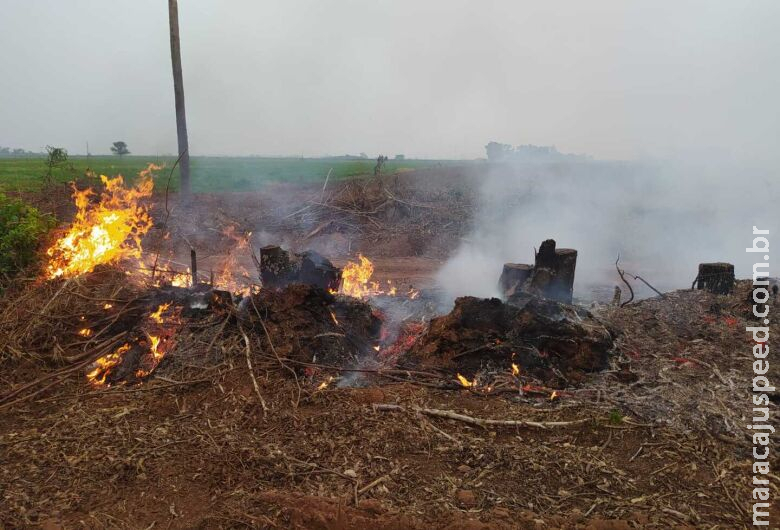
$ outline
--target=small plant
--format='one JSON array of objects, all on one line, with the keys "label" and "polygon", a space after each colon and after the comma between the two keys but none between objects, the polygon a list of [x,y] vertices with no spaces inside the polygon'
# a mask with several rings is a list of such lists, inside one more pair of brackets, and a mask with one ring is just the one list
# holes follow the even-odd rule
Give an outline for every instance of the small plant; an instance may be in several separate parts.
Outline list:
[{"label": "small plant", "polygon": [[609,414],[609,423],[614,425],[618,425],[622,423],[624,419],[624,417],[621,411],[617,409],[612,409]]},{"label": "small plant", "polygon": [[51,215],[43,214],[37,209],[20,200],[8,197],[0,192],[0,275],[6,277],[12,276],[29,265],[35,260],[40,240],[55,224],[55,220]]},{"label": "small plant", "polygon": [[68,154],[66,149],[59,147],[47,146],[46,149],[47,153],[47,157],[46,161],[47,171],[44,177],[46,184],[53,184],[53,170],[68,163]]}]

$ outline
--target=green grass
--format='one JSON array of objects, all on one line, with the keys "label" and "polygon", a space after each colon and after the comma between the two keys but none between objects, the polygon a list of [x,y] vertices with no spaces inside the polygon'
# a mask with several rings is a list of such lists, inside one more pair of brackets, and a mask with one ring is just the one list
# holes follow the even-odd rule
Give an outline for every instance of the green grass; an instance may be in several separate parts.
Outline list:
[{"label": "green grass", "polygon": [[[194,192],[215,192],[259,190],[267,183],[276,181],[295,182],[323,182],[330,168],[332,168],[331,181],[373,174],[374,160],[359,160],[300,158],[220,157],[192,157],[191,162],[191,175]],[[83,176],[88,168],[97,173],[112,176],[120,174],[130,181],[150,162],[165,165],[166,169],[157,174],[157,188],[164,187],[167,180],[169,168],[173,166],[176,158],[164,157],[127,155],[122,157],[113,156],[71,157],[68,162],[71,167],[62,167],[54,170],[54,179],[59,182],[67,182]],[[45,157],[35,158],[0,158],[0,191],[35,191],[43,185],[46,170]],[[389,160],[382,171],[388,173],[444,164],[449,162],[430,160]],[[172,180],[171,189],[178,189],[178,169]]]}]

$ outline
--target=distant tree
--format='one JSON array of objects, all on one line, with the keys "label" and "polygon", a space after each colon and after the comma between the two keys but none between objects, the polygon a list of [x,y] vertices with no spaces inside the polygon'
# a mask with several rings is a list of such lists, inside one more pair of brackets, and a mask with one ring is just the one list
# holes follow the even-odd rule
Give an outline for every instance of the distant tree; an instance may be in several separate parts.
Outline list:
[{"label": "distant tree", "polygon": [[394,160],[399,161],[401,161],[405,160],[405,155],[403,154],[396,154],[394,158]]},{"label": "distant tree", "polygon": [[366,153],[362,152],[359,155],[360,158],[363,159],[367,159],[368,157]]},{"label": "distant tree", "polygon": [[127,147],[127,144],[123,141],[114,142],[111,148],[111,152],[117,155],[121,156],[125,155],[130,154],[130,152]]},{"label": "distant tree", "polygon": [[17,156],[21,156],[27,154],[27,153],[28,152],[21,148],[17,148],[13,149],[12,153]]},{"label": "distant tree", "polygon": [[6,155],[10,154],[10,148],[6,147],[0,147],[0,155]]},{"label": "distant tree", "polygon": [[504,160],[510,156],[513,150],[512,146],[507,144],[502,144],[497,142],[491,141],[485,147],[488,160],[492,162]]},{"label": "distant tree", "polygon": [[381,172],[383,167],[389,158],[387,156],[379,155],[377,159],[377,161],[376,165],[374,169],[374,176],[378,176],[377,177],[381,176]]}]

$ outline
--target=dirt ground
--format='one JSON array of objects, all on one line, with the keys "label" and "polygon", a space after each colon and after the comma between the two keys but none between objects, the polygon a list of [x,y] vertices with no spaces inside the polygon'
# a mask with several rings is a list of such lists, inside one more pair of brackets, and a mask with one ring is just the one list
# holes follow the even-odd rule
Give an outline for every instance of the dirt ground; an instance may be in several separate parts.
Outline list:
[{"label": "dirt ground", "polygon": [[[78,327],[77,316],[47,305],[47,316],[36,320],[37,340],[16,341],[14,334],[41,310],[24,305],[53,298],[60,284],[41,285],[31,279],[2,294],[0,364],[0,528],[229,528],[402,529],[406,528],[513,529],[747,528],[751,521],[752,442],[746,427],[751,415],[751,338],[745,333],[748,286],[743,282],[729,297],[683,290],[622,307],[594,304],[590,311],[613,332],[618,345],[607,369],[552,397],[518,389],[460,388],[454,379],[437,381],[414,374],[367,373],[358,387],[348,387],[350,372],[314,367],[296,372],[282,362],[272,342],[258,332],[245,337],[218,311],[183,324],[176,347],[146,383],[95,389],[85,383],[85,367],[69,363],[69,337],[44,337],[46,330]],[[340,265],[360,251],[372,257],[380,280],[432,290],[437,267],[468,231],[473,191],[471,175],[451,168],[401,175],[388,196],[340,189],[328,200],[318,186],[272,189],[256,194],[202,197],[208,214],[186,222],[176,210],[170,215],[171,259],[184,263],[189,243],[201,249],[204,271],[233,251],[222,233],[228,224],[255,233],[256,244],[283,242],[294,249],[315,248]],[[77,282],[64,290],[97,302],[127,295]],[[516,424],[478,426],[473,419],[516,420]],[[250,271],[253,263],[242,255],[237,261]],[[778,479],[771,475],[773,497],[778,493]],[[154,219],[165,217],[158,200]]]}]

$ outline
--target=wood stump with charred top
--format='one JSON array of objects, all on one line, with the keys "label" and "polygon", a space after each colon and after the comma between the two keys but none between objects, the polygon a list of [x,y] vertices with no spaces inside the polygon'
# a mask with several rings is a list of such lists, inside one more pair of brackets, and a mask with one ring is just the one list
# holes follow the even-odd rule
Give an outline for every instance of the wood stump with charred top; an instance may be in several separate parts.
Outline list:
[{"label": "wood stump with charred top", "polygon": [[703,263],[699,264],[698,274],[696,282],[697,289],[704,290],[717,294],[729,294],[734,289],[735,279],[734,265],[729,263],[721,262],[715,263]]}]

